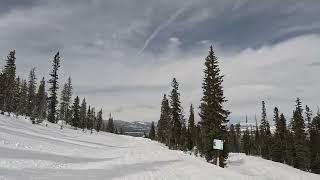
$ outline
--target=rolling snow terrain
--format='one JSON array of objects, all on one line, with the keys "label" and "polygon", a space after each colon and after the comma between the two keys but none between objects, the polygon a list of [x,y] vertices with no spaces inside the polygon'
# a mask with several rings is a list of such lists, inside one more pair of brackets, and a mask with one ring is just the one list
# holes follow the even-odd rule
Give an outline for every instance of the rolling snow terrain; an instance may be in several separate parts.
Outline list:
[{"label": "rolling snow terrain", "polygon": [[30,121],[22,117],[17,118],[0,115],[0,179],[69,179],[109,179],[144,180],[144,179],[165,180],[246,180],[319,180],[320,176],[298,170],[288,166],[259,158],[255,157],[246,156],[242,154],[230,154],[229,162],[228,168],[223,169],[205,162],[202,158],[189,155],[179,151],[168,150],[165,146],[153,141],[147,139],[111,134],[103,132],[90,134],[88,131],[84,133],[80,130],[73,130],[69,128],[60,129],[59,125],[48,123],[47,128],[44,124],[38,125],[32,125]]}]

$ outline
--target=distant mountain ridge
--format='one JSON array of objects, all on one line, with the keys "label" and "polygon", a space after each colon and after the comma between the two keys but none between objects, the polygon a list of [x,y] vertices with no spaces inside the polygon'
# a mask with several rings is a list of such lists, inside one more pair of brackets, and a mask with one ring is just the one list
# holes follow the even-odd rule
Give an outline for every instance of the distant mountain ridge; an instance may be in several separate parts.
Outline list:
[{"label": "distant mountain ridge", "polygon": [[144,134],[148,134],[151,126],[151,122],[137,121],[130,122],[121,120],[114,120],[114,124],[117,129],[120,130],[121,127],[122,129],[125,133],[126,134],[134,136],[143,136]]}]

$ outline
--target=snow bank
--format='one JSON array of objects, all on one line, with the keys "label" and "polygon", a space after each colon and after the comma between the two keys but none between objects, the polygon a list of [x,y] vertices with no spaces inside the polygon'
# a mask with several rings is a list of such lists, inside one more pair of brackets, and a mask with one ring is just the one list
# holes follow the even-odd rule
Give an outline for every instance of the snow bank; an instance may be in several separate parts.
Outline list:
[{"label": "snow bank", "polygon": [[73,130],[69,128],[60,129],[60,125],[48,123],[48,127],[44,124],[32,125],[30,121],[22,117],[17,118],[0,115],[0,179],[110,179],[117,179],[140,180],[149,179],[166,180],[164,179],[173,180],[244,180],[254,179],[261,180],[267,180],[271,179],[276,180],[319,180],[320,176],[304,172],[285,165],[269,161],[256,157],[249,157],[242,154],[230,154],[229,163],[229,167],[225,169],[206,163],[202,158],[191,156],[182,152],[169,150],[163,145],[147,139],[111,134],[103,132],[90,134],[90,132],[82,132],[82,130]]}]

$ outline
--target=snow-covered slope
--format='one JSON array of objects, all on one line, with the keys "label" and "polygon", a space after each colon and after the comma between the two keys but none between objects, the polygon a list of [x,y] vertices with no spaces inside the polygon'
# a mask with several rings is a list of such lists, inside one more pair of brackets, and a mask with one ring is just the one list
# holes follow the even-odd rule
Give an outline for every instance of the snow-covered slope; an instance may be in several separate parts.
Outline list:
[{"label": "snow-covered slope", "polygon": [[23,118],[19,118],[7,117],[0,115],[0,179],[85,179],[120,179],[135,180],[151,179],[162,180],[166,179],[197,180],[208,179],[223,180],[241,180],[256,179],[266,180],[271,179],[275,180],[279,179],[302,180],[319,180],[320,176],[300,171],[285,165],[280,164],[254,157],[249,157],[239,154],[232,154],[230,158],[230,165],[226,170],[207,163],[203,159],[188,155],[181,152],[168,150],[165,146],[147,139],[116,135],[102,132],[92,134],[66,128],[62,130],[56,124],[49,124],[48,127],[41,125],[33,125],[27,120]]}]

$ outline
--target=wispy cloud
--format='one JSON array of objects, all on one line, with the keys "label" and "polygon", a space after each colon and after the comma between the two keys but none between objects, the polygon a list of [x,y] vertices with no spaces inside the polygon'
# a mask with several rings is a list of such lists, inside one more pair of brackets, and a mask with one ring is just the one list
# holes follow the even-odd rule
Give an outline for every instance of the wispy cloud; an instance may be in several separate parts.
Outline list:
[{"label": "wispy cloud", "polygon": [[52,57],[56,51],[61,50],[62,64],[60,71],[62,84],[68,76],[72,76],[76,94],[86,98],[88,103],[107,112],[114,112],[117,119],[134,120],[155,120],[159,118],[160,104],[163,93],[170,93],[170,82],[174,76],[180,81],[183,106],[186,110],[192,102],[198,108],[202,92],[201,87],[203,64],[209,45],[213,44],[220,61],[222,72],[225,76],[225,91],[228,101],[226,105],[232,112],[231,119],[237,121],[246,113],[251,118],[260,111],[260,100],[266,100],[270,118],[273,106],[278,105],[281,111],[290,116],[295,97],[300,96],[304,102],[316,109],[319,100],[317,80],[318,75],[316,69],[319,65],[320,27],[320,2],[316,0],[307,0],[302,2],[298,0],[271,0],[267,1],[245,0],[201,0],[197,1],[173,0],[153,0],[143,1],[139,0],[111,1],[95,1],[32,0],[28,1],[1,1],[0,11],[6,7],[0,14],[0,52],[1,60],[5,58],[10,49],[17,49],[17,69],[21,76],[26,77],[31,67],[36,66],[38,77],[47,76],[50,69]]}]

